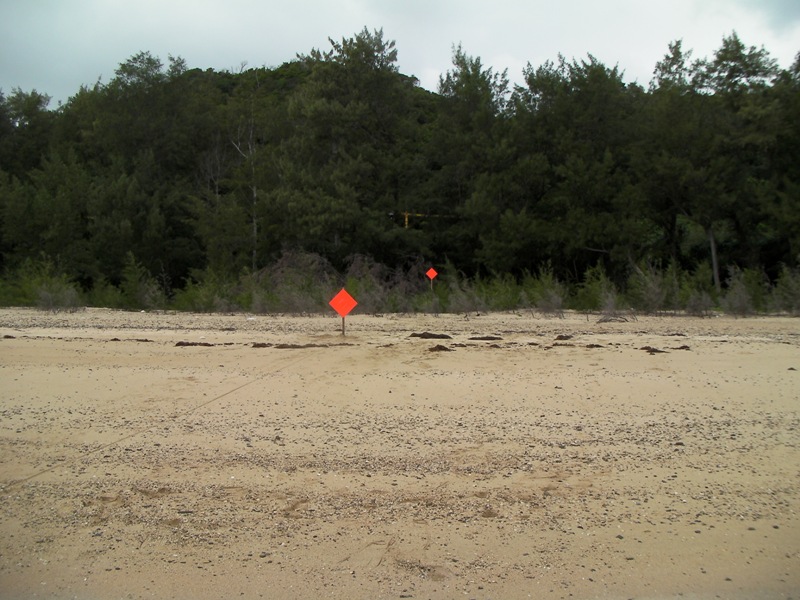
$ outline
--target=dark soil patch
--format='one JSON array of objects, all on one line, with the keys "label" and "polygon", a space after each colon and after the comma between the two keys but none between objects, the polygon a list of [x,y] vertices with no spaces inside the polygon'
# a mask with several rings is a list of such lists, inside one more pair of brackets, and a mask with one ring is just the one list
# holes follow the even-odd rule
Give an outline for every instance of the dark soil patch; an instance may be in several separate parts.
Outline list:
[{"label": "dark soil patch", "polygon": [[429,348],[430,353],[431,352],[440,352],[444,351],[448,352],[455,351],[452,349],[447,347],[440,344]]},{"label": "dark soil patch", "polygon": [[452,339],[452,336],[446,334],[427,332],[428,331],[420,333],[413,333],[408,337],[414,337],[424,339]]}]

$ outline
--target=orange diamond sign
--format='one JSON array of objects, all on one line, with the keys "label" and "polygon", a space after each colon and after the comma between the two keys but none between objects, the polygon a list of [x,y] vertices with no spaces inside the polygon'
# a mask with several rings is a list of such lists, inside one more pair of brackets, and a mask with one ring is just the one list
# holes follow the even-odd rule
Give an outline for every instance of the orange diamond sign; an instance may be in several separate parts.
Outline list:
[{"label": "orange diamond sign", "polygon": [[344,288],[337,293],[329,303],[332,308],[343,318],[347,316],[358,303]]},{"label": "orange diamond sign", "polygon": [[426,274],[431,281],[438,275],[438,273],[435,269],[431,267],[426,273]]}]

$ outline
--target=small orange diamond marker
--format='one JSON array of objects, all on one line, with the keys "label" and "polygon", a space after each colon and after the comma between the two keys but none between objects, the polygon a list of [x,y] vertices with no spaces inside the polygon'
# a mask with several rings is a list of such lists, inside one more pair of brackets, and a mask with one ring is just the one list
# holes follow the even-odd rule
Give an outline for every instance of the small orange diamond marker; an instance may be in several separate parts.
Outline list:
[{"label": "small orange diamond marker", "polygon": [[426,271],[426,274],[430,281],[431,292],[433,293],[433,282],[434,278],[438,275],[438,272],[432,267]]},{"label": "small orange diamond marker", "polygon": [[358,303],[345,289],[340,290],[329,303],[332,308],[343,318],[347,316]]},{"label": "small orange diamond marker", "polygon": [[345,318],[358,303],[343,287],[333,298],[329,303],[332,308],[342,317],[342,335],[345,335]]}]

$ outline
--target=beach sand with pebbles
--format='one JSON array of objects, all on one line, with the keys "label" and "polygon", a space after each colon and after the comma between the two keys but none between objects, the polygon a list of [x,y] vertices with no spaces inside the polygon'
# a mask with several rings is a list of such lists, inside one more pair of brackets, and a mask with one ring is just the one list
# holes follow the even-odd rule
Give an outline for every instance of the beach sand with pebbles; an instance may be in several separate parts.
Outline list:
[{"label": "beach sand with pebbles", "polygon": [[6,308],[0,311],[0,598],[114,598],[800,598],[800,320],[793,318],[719,318],[648,317],[600,324],[597,315],[567,314],[563,320],[530,314],[350,316],[345,337],[336,315],[304,317],[135,313],[92,309],[68,315]]}]

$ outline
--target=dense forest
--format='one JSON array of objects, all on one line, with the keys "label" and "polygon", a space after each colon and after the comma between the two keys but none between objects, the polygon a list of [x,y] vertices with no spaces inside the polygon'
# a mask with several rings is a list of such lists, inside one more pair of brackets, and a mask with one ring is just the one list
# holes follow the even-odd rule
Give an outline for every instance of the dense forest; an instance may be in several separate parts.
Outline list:
[{"label": "dense forest", "polygon": [[[0,98],[0,303],[60,308],[88,304],[132,308],[170,307],[195,310],[318,310],[331,291],[346,283],[366,310],[461,310],[499,308],[692,310],[702,313],[715,307],[737,310],[800,310],[800,53],[789,70],[781,70],[765,49],[746,46],[734,32],[710,58],[696,58],[677,41],[669,45],[647,88],[624,81],[622,72],[591,57],[527,66],[523,85],[510,86],[508,77],[457,47],[435,94],[397,70],[395,43],[368,29],[275,68],[241,68],[238,72],[191,69],[182,58],[169,56],[167,63],[145,51],[120,64],[110,82],[83,87],[63,105],[51,110],[47,94],[16,89]],[[432,264],[443,274],[432,289],[423,273]]]}]

